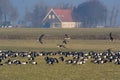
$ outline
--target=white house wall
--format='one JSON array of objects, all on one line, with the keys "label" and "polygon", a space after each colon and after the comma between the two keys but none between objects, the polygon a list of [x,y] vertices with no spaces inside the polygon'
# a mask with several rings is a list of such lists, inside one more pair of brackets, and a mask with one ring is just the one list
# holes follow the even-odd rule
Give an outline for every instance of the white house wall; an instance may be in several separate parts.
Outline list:
[{"label": "white house wall", "polygon": [[62,22],[62,24],[61,28],[76,28],[80,27],[80,23],[78,22]]}]

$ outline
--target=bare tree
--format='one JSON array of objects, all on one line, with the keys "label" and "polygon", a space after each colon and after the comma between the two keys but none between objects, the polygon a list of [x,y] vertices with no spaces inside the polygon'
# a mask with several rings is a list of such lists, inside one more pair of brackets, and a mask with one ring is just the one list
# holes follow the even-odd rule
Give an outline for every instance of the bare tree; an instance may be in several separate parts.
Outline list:
[{"label": "bare tree", "polygon": [[110,14],[110,26],[113,26],[114,14],[115,10],[115,6],[114,5]]},{"label": "bare tree", "polygon": [[116,26],[117,25],[117,21],[119,12],[118,5],[115,10],[114,18],[113,25]]},{"label": "bare tree", "polygon": [[13,7],[10,13],[10,20],[15,21],[17,20],[15,19],[17,19],[19,15],[17,9],[14,7]]},{"label": "bare tree", "polygon": [[17,19],[18,15],[17,11],[10,2],[9,0],[0,0],[0,16],[1,20],[5,22],[6,24],[6,21],[11,21]]},{"label": "bare tree", "polygon": [[83,22],[83,27],[96,27],[98,25],[103,25],[103,23],[105,23],[107,15],[107,8],[98,0],[90,0],[85,2],[81,4],[80,4],[76,7],[74,7],[73,12],[73,17],[76,21],[80,21]]},{"label": "bare tree", "polygon": [[55,6],[55,7],[63,9],[72,9],[73,8],[73,4],[67,3],[60,3]]},{"label": "bare tree", "polygon": [[0,6],[0,25],[2,21],[2,8]]},{"label": "bare tree", "polygon": [[42,21],[46,14],[48,10],[47,11],[48,7],[46,4],[42,3],[41,4],[37,4],[35,5],[33,10],[31,12],[27,9],[26,8],[25,18],[26,22],[30,22],[32,27],[42,27]]}]

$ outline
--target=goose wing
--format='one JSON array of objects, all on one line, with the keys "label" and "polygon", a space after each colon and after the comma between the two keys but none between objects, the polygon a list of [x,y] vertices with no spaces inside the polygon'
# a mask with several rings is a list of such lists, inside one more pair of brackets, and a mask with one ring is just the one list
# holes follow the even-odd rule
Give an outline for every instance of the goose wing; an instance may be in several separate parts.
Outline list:
[{"label": "goose wing", "polygon": [[40,34],[39,41],[42,45],[43,44],[43,40],[42,42],[44,36],[45,36],[43,33],[41,36]]}]

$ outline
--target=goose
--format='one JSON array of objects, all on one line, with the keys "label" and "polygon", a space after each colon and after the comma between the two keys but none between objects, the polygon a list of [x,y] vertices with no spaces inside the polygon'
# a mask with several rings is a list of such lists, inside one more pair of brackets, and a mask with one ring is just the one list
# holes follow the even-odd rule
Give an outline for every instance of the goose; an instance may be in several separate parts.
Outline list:
[{"label": "goose", "polygon": [[42,34],[41,36],[40,34],[39,41],[42,45],[43,44],[43,40],[42,42],[44,36],[46,35],[44,34]]},{"label": "goose", "polygon": [[63,39],[70,39],[70,36],[67,34],[65,34],[65,38]]},{"label": "goose", "polygon": [[111,33],[110,31],[109,36],[110,41],[113,41],[112,31]]}]

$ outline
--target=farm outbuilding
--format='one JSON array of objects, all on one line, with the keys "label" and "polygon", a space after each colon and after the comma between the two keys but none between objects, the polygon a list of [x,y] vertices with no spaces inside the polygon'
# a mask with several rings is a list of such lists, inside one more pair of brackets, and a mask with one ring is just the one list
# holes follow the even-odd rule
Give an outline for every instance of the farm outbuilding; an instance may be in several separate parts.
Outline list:
[{"label": "farm outbuilding", "polygon": [[77,28],[81,26],[81,22],[75,22],[72,17],[72,10],[70,9],[50,9],[49,11],[43,20],[43,26],[49,28]]}]

